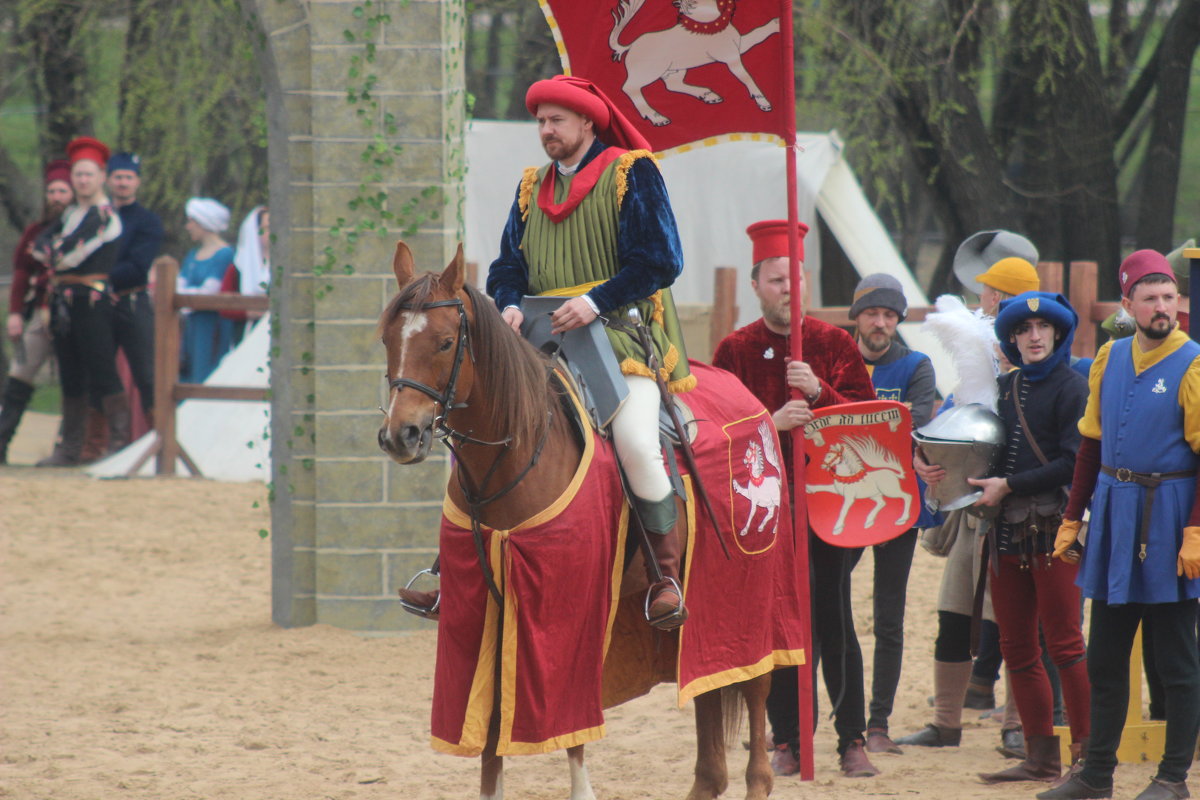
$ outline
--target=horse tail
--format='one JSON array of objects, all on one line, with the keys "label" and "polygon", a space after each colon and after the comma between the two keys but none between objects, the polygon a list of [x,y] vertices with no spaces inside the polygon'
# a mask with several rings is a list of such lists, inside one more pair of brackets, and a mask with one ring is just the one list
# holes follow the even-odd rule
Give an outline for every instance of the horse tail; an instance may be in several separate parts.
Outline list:
[{"label": "horse tail", "polygon": [[629,21],[634,17],[645,0],[620,0],[619,4],[611,13],[614,20],[614,25],[608,43],[613,52],[612,59],[619,62],[632,46],[620,44],[619,39]]}]

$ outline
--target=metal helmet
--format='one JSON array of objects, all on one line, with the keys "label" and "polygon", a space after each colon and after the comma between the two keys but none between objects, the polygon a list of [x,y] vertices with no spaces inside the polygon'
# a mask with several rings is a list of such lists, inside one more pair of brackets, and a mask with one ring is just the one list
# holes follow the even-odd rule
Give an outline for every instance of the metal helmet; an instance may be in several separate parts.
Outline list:
[{"label": "metal helmet", "polygon": [[942,481],[926,489],[925,503],[934,511],[951,511],[973,504],[982,494],[982,490],[967,483],[967,478],[979,478],[988,475],[997,464],[1004,451],[1005,428],[999,416],[982,404],[967,404],[955,407],[939,415],[912,434],[926,462],[940,466],[948,473]]}]

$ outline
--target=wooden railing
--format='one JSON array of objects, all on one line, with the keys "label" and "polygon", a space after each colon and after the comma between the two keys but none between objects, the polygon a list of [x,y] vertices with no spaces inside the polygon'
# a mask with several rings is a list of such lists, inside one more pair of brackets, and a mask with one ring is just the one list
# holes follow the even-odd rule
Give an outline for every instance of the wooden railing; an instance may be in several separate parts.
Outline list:
[{"label": "wooden railing", "polygon": [[176,458],[181,459],[193,477],[202,477],[200,470],[176,438],[176,408],[178,403],[186,399],[265,401],[269,398],[266,388],[179,383],[180,323],[180,310],[185,308],[197,311],[233,311],[266,313],[270,304],[266,296],[231,294],[180,294],[176,292],[176,282],[179,271],[179,263],[171,256],[160,256],[153,264],[155,288],[155,380],[154,393],[155,439],[153,444],[127,471],[127,476],[135,474],[151,456],[156,458],[156,475],[175,475]]}]

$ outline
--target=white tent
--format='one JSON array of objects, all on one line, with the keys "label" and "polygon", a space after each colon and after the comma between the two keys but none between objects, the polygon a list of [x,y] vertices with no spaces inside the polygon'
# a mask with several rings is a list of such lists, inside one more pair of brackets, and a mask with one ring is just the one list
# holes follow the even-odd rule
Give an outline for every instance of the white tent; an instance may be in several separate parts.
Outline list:
[{"label": "white tent", "polygon": [[[660,163],[681,234],[685,264],[684,273],[672,288],[677,304],[712,304],[714,268],[729,265],[739,270],[739,326],[749,323],[760,315],[750,288],[751,244],[744,231],[749,224],[763,219],[786,218],[785,152],[777,142],[748,140],[703,146],[664,157]],[[863,193],[842,153],[842,144],[836,133],[798,133],[797,181],[800,220],[812,225],[818,211],[860,276],[883,271],[899,279],[910,306],[930,304]],[[533,122],[473,121],[467,139],[466,257],[480,265],[481,277],[499,250],[499,241],[523,167],[546,162]],[[956,380],[952,366],[936,340],[919,330],[919,323],[903,323],[899,333],[908,345],[932,357],[941,390],[947,393]],[[817,276],[820,266],[819,238],[806,238],[806,265]],[[819,280],[812,280],[811,301],[820,306]]]}]

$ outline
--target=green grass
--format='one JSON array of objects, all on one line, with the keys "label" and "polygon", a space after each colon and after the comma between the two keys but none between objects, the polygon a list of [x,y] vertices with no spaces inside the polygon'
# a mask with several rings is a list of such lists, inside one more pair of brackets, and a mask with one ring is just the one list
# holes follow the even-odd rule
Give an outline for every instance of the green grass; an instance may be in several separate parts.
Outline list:
[{"label": "green grass", "polygon": [[28,410],[48,414],[59,414],[61,410],[61,389],[57,381],[38,385],[28,406]]}]

